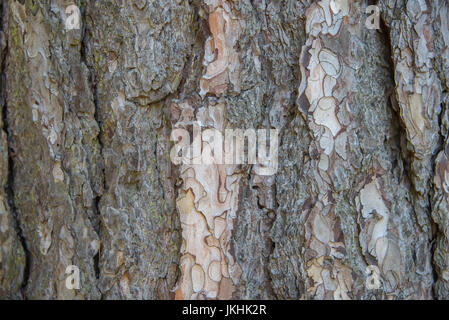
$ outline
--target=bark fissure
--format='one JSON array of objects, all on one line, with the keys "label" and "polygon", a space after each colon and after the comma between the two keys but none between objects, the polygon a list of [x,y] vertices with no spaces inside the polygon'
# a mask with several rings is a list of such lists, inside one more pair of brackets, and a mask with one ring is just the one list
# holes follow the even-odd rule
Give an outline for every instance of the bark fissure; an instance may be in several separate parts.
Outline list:
[{"label": "bark fissure", "polygon": [[[24,270],[23,279],[21,286],[21,291],[22,295],[26,300],[26,290],[30,274],[30,251],[28,250],[28,246],[22,230],[15,203],[14,188],[14,163],[13,150],[10,148],[8,148],[8,176],[6,188],[6,193],[8,202],[11,209],[12,216],[14,217],[14,224],[16,227],[17,235],[19,239],[25,254]],[[3,117],[4,129],[8,137],[9,127],[6,115],[7,109],[7,105],[5,102],[3,113]],[[2,76],[4,70],[2,64]]]},{"label": "bark fissure", "polygon": [[14,152],[9,144],[10,134],[9,124],[7,115],[8,109],[6,90],[5,86],[6,74],[6,64],[8,53],[8,41],[4,37],[5,28],[4,21],[4,14],[5,6],[4,1],[0,1],[0,30],[2,33],[2,39],[3,43],[1,48],[2,52],[1,69],[1,79],[2,113],[3,129],[6,134],[7,154],[8,170],[6,179],[5,192],[11,213],[14,220],[13,224],[15,228],[16,233],[25,255],[23,278],[20,288],[22,298],[26,299],[26,288],[28,283],[30,272],[30,253],[22,229],[15,202],[14,187]]},{"label": "bark fissure", "polygon": [[[102,126],[99,120],[99,111],[97,93],[97,87],[95,79],[95,70],[88,66],[88,61],[86,57],[86,53],[88,44],[86,42],[86,24],[82,23],[82,38],[80,48],[80,63],[86,66],[89,71],[88,79],[89,89],[93,98],[94,110],[94,118],[99,128],[98,138],[97,140],[99,148],[99,153],[103,164],[104,162],[103,151],[104,147],[101,139],[102,133]],[[97,234],[100,239],[99,250],[93,257],[93,261],[95,276],[98,282],[101,276],[100,259],[100,253],[102,244],[101,241],[101,218],[97,221],[91,221]],[[93,199],[94,209],[94,214],[100,217],[100,203],[102,195],[98,195]],[[82,21],[86,21],[86,5],[83,1],[80,8]],[[103,165],[101,172],[102,176],[100,179],[103,183],[103,190],[106,190],[105,175],[105,169]],[[103,294],[100,290],[100,299],[103,299]]]}]

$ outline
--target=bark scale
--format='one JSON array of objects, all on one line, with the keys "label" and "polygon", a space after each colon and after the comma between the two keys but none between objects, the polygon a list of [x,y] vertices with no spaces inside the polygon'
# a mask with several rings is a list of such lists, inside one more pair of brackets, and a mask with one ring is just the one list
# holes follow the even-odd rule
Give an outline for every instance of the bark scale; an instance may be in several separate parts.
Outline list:
[{"label": "bark scale", "polygon": [[[449,5],[443,0],[364,1],[340,0],[233,1],[229,0],[113,0],[76,2],[80,15],[80,29],[67,30],[69,0],[3,0],[1,8],[1,47],[0,196],[0,297],[32,299],[256,299],[444,299],[449,297],[449,152],[448,139]],[[177,138],[175,129],[183,129],[196,138],[194,124],[225,134],[227,129],[277,129],[279,133],[278,170],[273,176],[259,175],[255,164],[173,164],[169,154]],[[81,288],[76,290],[66,288],[66,269],[70,264],[80,268]],[[377,5],[380,11],[380,29],[367,28],[369,5]],[[379,270],[380,286],[375,290],[367,284],[369,270]]]}]

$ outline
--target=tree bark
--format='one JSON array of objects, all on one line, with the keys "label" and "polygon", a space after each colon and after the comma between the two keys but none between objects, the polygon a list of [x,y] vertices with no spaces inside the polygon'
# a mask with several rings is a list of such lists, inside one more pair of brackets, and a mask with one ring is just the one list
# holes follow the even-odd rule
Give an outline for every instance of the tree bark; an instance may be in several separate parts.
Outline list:
[{"label": "tree bark", "polygon": [[[95,0],[3,0],[1,7],[1,41],[0,200],[0,298],[13,299],[449,299],[449,112],[449,3],[443,0],[320,0],[237,0]],[[262,175],[258,164],[174,162],[171,151],[181,132],[193,132],[193,141],[200,137],[194,126],[198,123],[225,136],[227,130],[266,129],[278,134],[277,171],[271,175]],[[80,288],[71,290],[66,284],[70,264],[80,269]],[[69,5],[79,8],[80,28],[68,29]],[[380,11],[378,28],[370,28],[367,20],[373,17],[371,9]],[[377,288],[371,286],[372,271],[380,276]]]}]

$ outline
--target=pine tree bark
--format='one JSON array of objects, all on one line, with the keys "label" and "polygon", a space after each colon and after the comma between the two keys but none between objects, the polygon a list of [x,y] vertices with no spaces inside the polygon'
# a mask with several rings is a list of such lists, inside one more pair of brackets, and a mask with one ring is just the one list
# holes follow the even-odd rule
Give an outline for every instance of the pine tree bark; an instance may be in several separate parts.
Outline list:
[{"label": "pine tree bark", "polygon": [[[81,28],[67,29],[71,0],[2,0],[1,29],[0,211],[0,298],[9,299],[449,299],[449,109],[449,3],[443,0],[320,0],[240,0],[128,0],[78,1]],[[256,165],[173,163],[170,153],[179,131],[195,132],[194,123],[224,134],[227,129],[276,129],[279,135],[278,166],[275,175],[261,175]],[[66,267],[78,266],[81,277],[80,289],[68,289]],[[371,29],[366,23],[373,5],[380,9],[379,28]],[[381,283],[375,290],[369,285],[370,270],[378,270]]]}]

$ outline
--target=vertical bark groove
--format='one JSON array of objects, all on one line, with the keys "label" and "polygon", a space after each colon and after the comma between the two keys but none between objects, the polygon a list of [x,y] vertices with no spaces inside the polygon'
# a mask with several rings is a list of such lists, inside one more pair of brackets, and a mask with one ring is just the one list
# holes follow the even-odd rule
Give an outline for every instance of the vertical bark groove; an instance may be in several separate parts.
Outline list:
[{"label": "vertical bark groove", "polygon": [[[9,248],[2,245],[6,242],[2,231],[2,244],[1,248],[2,252],[2,258],[0,262],[2,266],[2,272],[0,277],[1,283],[0,295],[12,298],[24,298],[29,275],[29,254],[17,214],[14,201],[13,160],[9,146],[8,140],[9,134],[8,135],[7,102],[5,84],[6,56],[8,49],[7,39],[5,39],[4,21],[3,17],[5,5],[3,0],[0,4],[0,16],[1,40],[2,44],[1,53],[1,83],[0,88],[2,99],[1,98],[2,121],[2,180],[3,210],[7,210],[1,214],[5,215],[9,215],[10,222],[8,227],[11,228],[9,236],[12,240],[13,245]],[[4,266],[9,262],[5,262],[3,256],[10,255],[9,259],[16,259],[16,262],[9,266]],[[14,276],[4,275],[4,271],[9,272],[15,272]],[[2,226],[6,223],[2,219],[8,219],[8,217],[1,217]],[[7,251],[14,250],[14,253]],[[10,270],[14,268],[19,270]]]}]

